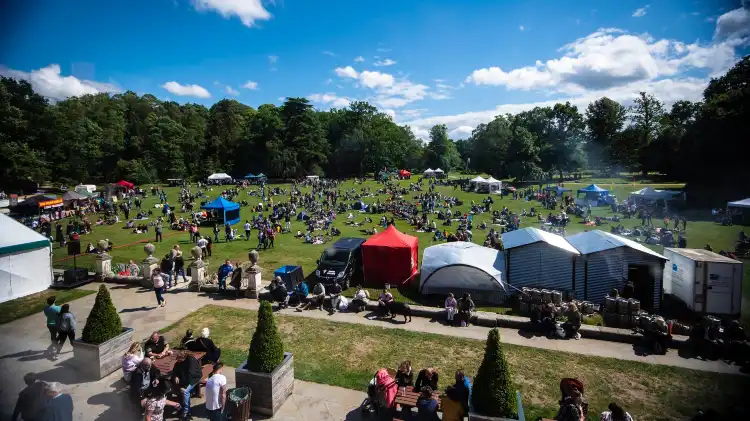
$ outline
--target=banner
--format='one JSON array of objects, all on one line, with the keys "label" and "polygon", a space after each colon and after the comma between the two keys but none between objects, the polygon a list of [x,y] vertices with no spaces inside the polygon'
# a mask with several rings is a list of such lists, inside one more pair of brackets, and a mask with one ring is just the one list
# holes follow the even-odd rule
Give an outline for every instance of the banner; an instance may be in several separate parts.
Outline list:
[{"label": "banner", "polygon": [[59,199],[55,199],[46,201],[39,202],[39,208],[43,208],[61,206],[63,205],[63,199],[61,198],[57,198]]}]

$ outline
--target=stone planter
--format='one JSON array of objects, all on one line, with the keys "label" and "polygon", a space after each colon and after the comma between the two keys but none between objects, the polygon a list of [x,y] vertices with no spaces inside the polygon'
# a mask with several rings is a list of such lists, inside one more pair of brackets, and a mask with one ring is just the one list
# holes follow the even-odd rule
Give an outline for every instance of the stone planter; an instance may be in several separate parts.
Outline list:
[{"label": "stone planter", "polygon": [[468,421],[518,421],[517,419],[513,418],[493,417],[481,415],[471,412],[469,412]]},{"label": "stone planter", "polygon": [[89,378],[99,380],[116,371],[121,368],[121,361],[122,357],[127,351],[133,341],[133,329],[129,328],[123,328],[123,334],[101,344],[90,344],[83,342],[79,339],[72,342],[74,354],[72,359],[70,360],[75,367]]},{"label": "stone planter", "polygon": [[247,360],[242,363],[239,368],[235,368],[235,379],[237,387],[247,386],[252,391],[251,404],[251,412],[270,416],[274,415],[292,393],[294,384],[294,365],[293,354],[285,352],[283,362],[271,373],[260,373],[252,372],[246,369]]}]

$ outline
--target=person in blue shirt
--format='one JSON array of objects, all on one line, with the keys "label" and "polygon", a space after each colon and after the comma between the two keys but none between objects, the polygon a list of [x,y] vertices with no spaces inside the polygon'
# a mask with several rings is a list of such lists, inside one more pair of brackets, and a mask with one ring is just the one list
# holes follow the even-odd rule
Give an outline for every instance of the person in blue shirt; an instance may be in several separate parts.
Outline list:
[{"label": "person in blue shirt", "polygon": [[43,420],[48,421],[73,421],[73,402],[70,395],[62,393],[62,385],[57,382],[46,383],[44,390],[49,399],[44,411]]},{"label": "person in blue shirt", "polygon": [[309,288],[307,284],[304,280],[299,280],[294,290],[295,297],[297,302],[297,306],[307,303],[307,297],[309,293]]},{"label": "person in blue shirt", "polygon": [[57,337],[58,329],[57,331],[56,321],[61,308],[60,306],[56,305],[56,297],[52,296],[47,299],[47,305],[43,311],[46,317],[46,324],[49,331],[50,335],[51,342],[48,348],[48,352],[50,352],[54,349],[57,342]]},{"label": "person in blue shirt", "polygon": [[416,403],[418,412],[416,417],[418,421],[439,421],[438,411],[439,405],[438,400],[433,395],[433,389],[429,386],[425,386],[421,389],[421,393]]},{"label": "person in blue shirt", "polygon": [[226,290],[226,280],[228,276],[232,273],[234,269],[230,261],[231,260],[226,260],[224,264],[219,268],[218,273],[219,286],[219,290]]},{"label": "person in blue shirt", "polygon": [[464,373],[462,370],[457,370],[455,376],[456,382],[454,386],[459,393],[463,405],[466,412],[468,413],[470,406],[471,389],[472,387],[470,380]]}]

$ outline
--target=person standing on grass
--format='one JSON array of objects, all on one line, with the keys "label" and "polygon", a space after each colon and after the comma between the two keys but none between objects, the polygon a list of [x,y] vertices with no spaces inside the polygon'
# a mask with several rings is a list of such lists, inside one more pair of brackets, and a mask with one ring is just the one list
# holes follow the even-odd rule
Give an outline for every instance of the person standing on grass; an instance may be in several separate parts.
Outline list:
[{"label": "person standing on grass", "polygon": [[219,362],[213,365],[213,370],[206,383],[205,390],[205,396],[206,400],[205,405],[207,411],[209,415],[209,421],[221,421],[223,409],[225,408],[227,391],[227,378],[222,374],[223,364]]},{"label": "person standing on grass", "polygon": [[219,237],[220,231],[219,227],[217,223],[215,223],[213,229],[214,237],[214,241],[218,243],[219,241]]},{"label": "person standing on grass", "polygon": [[244,225],[244,229],[245,233],[246,241],[249,241],[251,232],[251,226],[248,220],[247,219]]},{"label": "person standing on grass", "polygon": [[164,291],[163,292],[164,286],[164,280],[159,269],[155,269],[152,273],[152,281],[154,290],[157,300],[157,305],[160,307],[164,307],[166,303],[162,295]]},{"label": "person standing on grass", "polygon": [[204,238],[202,238],[197,240],[197,246],[201,249],[202,253],[202,256],[207,256],[208,237]]},{"label": "person standing on grass", "polygon": [[155,231],[155,242],[160,242],[163,240],[162,233],[162,225],[160,222],[156,224]]},{"label": "person standing on grass", "polygon": [[50,345],[47,350],[48,352],[52,352],[55,348],[57,341],[57,331],[56,322],[61,309],[60,307],[55,304],[56,300],[56,296],[52,296],[47,299],[47,307],[45,307],[43,311],[45,315],[47,320],[46,324],[50,334]]},{"label": "person standing on grass", "polygon": [[232,232],[231,227],[229,224],[225,224],[225,234],[226,242],[230,242],[232,239]]},{"label": "person standing on grass", "polygon": [[70,340],[71,345],[75,338],[76,324],[76,318],[70,311],[69,304],[64,304],[61,308],[56,321],[56,325],[58,333],[57,336],[57,346],[56,353],[53,357],[53,360],[58,360],[61,349],[64,345],[66,338]]}]

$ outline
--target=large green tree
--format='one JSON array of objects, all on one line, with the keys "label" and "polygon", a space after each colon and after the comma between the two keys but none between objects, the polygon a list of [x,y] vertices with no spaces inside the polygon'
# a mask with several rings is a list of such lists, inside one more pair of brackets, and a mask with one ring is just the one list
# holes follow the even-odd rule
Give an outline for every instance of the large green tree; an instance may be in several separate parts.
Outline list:
[{"label": "large green tree", "polygon": [[588,141],[586,150],[589,158],[589,164],[600,169],[604,169],[623,164],[615,160],[614,149],[618,137],[622,131],[627,119],[627,111],[621,104],[606,97],[604,97],[589,104],[587,108],[585,117],[588,137]]}]

